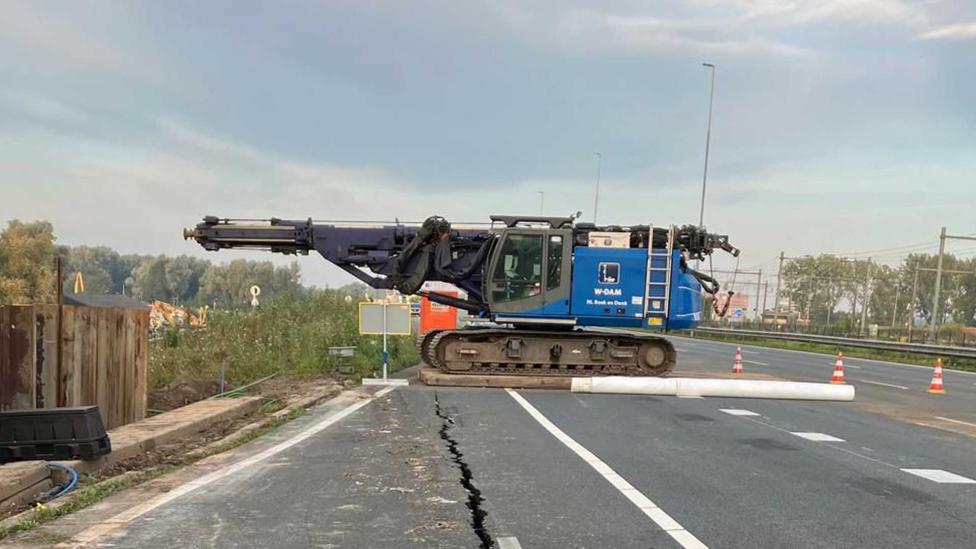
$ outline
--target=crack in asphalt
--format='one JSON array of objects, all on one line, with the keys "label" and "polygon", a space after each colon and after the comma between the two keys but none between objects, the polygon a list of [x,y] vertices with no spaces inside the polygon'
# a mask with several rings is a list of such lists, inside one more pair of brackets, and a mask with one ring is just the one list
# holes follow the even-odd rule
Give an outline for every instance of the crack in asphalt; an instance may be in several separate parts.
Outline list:
[{"label": "crack in asphalt", "polygon": [[490,549],[495,547],[495,543],[485,524],[487,513],[482,507],[484,500],[480,490],[476,487],[473,481],[473,474],[469,466],[466,462],[457,442],[450,434],[451,428],[454,424],[454,420],[442,410],[436,391],[434,394],[435,412],[442,422],[439,432],[441,439],[445,441],[451,456],[451,460],[459,467],[461,474],[460,483],[468,493],[468,499],[466,505],[470,511],[472,529],[481,542],[480,549]]}]

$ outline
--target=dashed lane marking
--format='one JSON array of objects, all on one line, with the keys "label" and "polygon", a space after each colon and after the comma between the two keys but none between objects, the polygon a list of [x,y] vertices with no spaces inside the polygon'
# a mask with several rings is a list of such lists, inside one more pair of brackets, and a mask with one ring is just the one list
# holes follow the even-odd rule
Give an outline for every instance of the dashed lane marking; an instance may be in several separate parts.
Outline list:
[{"label": "dashed lane marking", "polygon": [[767,363],[757,361],[749,360],[743,360],[744,363],[762,366],[769,366],[769,364]]},{"label": "dashed lane marking", "polygon": [[940,469],[900,469],[903,471],[932,481],[937,483],[960,484],[976,484],[975,480]]},{"label": "dashed lane marking", "polygon": [[[940,469],[922,469],[900,468],[893,464],[838,445],[830,444],[825,444],[826,447],[891,468],[927,479],[938,483],[953,484],[976,484],[975,480]],[[823,442],[847,442],[843,440],[824,433],[806,432],[791,432],[783,428],[767,422],[748,417],[743,417],[745,420],[812,441]],[[720,409],[720,411],[733,415],[744,416],[757,416],[760,415],[747,410],[735,409]],[[935,416],[939,419],[976,426],[976,425],[947,418]]]},{"label": "dashed lane marking", "polygon": [[174,489],[128,509],[101,523],[95,525],[77,534],[69,541],[57,545],[57,547],[80,547],[91,546],[99,539],[125,526],[137,518],[159,507],[191,492],[263,461],[306,440],[350,415],[377,399],[394,390],[397,386],[389,386],[338,411],[307,427],[294,436],[264,450],[234,463],[229,464],[223,468],[196,478]]},{"label": "dashed lane marking", "polygon": [[823,442],[845,442],[845,440],[825,433],[813,432],[791,432],[792,435],[812,441]]},{"label": "dashed lane marking", "polygon": [[719,409],[719,411],[723,412],[730,415],[737,416],[759,416],[760,414],[747,410],[743,409]]},{"label": "dashed lane marking", "polygon": [[522,549],[521,546],[516,537],[512,536],[508,537],[501,537],[497,538],[498,545],[499,549]]},{"label": "dashed lane marking", "polygon": [[506,389],[513,399],[523,407],[538,423],[589,465],[657,525],[674,539],[682,548],[707,549],[706,545],[689,532],[663,510],[595,455],[566,434],[549,420],[530,403],[514,390]]},{"label": "dashed lane marking", "polygon": [[900,385],[892,384],[870,380],[860,379],[855,381],[881,386],[889,387],[904,390],[908,390],[908,387]]},{"label": "dashed lane marking", "polygon": [[690,399],[704,399],[704,397],[699,395],[677,395],[677,398]]}]

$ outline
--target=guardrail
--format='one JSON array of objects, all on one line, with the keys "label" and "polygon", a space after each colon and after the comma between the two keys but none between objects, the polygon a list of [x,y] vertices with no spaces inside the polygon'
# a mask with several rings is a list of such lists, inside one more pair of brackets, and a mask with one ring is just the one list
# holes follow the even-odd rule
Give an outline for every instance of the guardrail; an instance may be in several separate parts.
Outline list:
[{"label": "guardrail", "polygon": [[773,339],[812,343],[830,344],[840,346],[921,354],[933,356],[976,359],[976,348],[944,346],[914,343],[905,343],[875,340],[804,334],[749,330],[701,327],[690,330],[720,335],[731,335],[756,338]]}]

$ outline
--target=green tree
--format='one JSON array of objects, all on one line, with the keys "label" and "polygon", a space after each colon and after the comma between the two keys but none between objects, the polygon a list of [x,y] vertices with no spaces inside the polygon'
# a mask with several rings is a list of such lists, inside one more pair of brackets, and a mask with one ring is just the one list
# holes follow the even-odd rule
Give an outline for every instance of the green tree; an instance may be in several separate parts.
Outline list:
[{"label": "green tree", "polygon": [[56,278],[55,269],[56,248],[54,242],[53,226],[48,221],[38,221],[27,223],[16,220],[11,220],[4,231],[0,232],[0,304],[44,302],[52,302],[56,300],[55,282]]},{"label": "green tree", "polygon": [[155,299],[166,301],[171,301],[170,287],[166,275],[166,266],[167,260],[163,255],[145,260],[134,269],[132,276],[134,283],[133,294],[143,301],[151,301]]},{"label": "green tree", "polygon": [[63,290],[69,293],[73,291],[75,273],[82,273],[86,293],[117,293],[114,287],[114,282],[110,271],[118,260],[118,255],[115,251],[103,246],[97,247],[79,246],[77,247],[62,247],[58,250],[64,259],[63,270],[64,275]]}]

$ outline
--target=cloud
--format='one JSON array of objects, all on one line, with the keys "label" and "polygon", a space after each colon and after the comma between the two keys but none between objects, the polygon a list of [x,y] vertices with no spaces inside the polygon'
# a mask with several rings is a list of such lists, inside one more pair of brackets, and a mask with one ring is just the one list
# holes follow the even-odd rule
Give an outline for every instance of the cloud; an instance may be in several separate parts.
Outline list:
[{"label": "cloud", "polygon": [[63,63],[93,67],[116,67],[125,63],[126,58],[123,53],[99,38],[96,34],[86,31],[79,27],[73,19],[59,14],[64,10],[52,10],[46,13],[38,9],[39,3],[14,1],[3,3],[3,15],[0,19],[0,43],[6,42],[16,48],[40,55],[52,61]]},{"label": "cloud", "polygon": [[976,22],[962,23],[952,24],[936,28],[918,35],[919,38],[925,40],[957,40],[976,39]]},{"label": "cloud", "polygon": [[6,106],[16,112],[23,113],[31,117],[59,121],[81,121],[86,120],[90,117],[86,112],[62,102],[40,95],[10,90],[0,91],[0,106]]},{"label": "cloud", "polygon": [[682,20],[643,16],[624,15],[586,10],[573,10],[558,23],[561,32],[575,40],[584,40],[591,45],[608,49],[661,50],[691,49],[713,53],[746,54],[799,55],[806,53],[804,49],[776,40],[759,36],[733,25],[726,19],[714,19],[692,18]]},{"label": "cloud", "polygon": [[698,3],[719,7],[727,7],[746,19],[764,19],[770,23],[782,25],[800,25],[830,21],[846,21],[870,23],[889,23],[896,22],[914,25],[926,23],[928,17],[920,4],[898,0],[706,0]]}]

